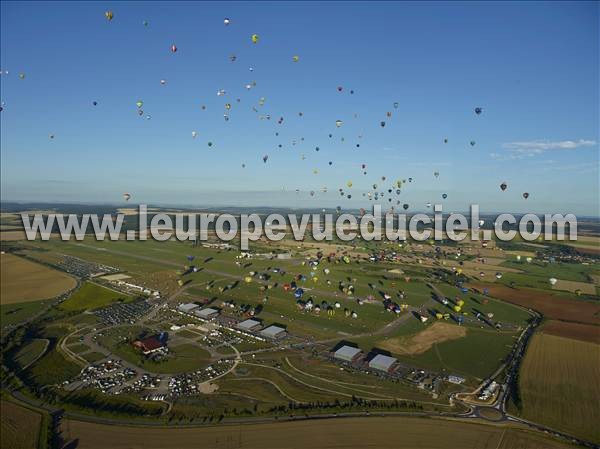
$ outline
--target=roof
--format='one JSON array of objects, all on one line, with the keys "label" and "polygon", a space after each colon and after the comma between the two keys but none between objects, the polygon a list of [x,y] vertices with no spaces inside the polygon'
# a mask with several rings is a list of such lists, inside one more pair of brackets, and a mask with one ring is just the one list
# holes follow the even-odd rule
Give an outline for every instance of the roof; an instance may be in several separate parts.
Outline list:
[{"label": "roof", "polygon": [[369,363],[369,367],[372,368],[386,371],[390,369],[393,364],[397,362],[396,358],[380,354],[377,354]]},{"label": "roof", "polygon": [[285,331],[287,330],[279,326],[273,325],[272,325],[260,331],[260,334],[266,337],[274,337],[283,332],[287,332]]},{"label": "roof", "polygon": [[139,340],[139,343],[145,351],[152,351],[157,349],[163,346],[163,344],[159,341],[157,337],[154,336]]},{"label": "roof", "polygon": [[207,317],[211,315],[219,313],[219,310],[212,308],[206,308],[204,309],[195,311],[194,313],[198,316],[203,317]]},{"label": "roof", "polygon": [[351,360],[358,354],[362,352],[359,348],[352,347],[350,346],[345,345],[340,348],[334,353],[334,357],[339,358],[345,360]]},{"label": "roof", "polygon": [[261,322],[257,320],[253,319],[248,319],[239,323],[238,323],[237,327],[243,329],[249,330],[261,325]]},{"label": "roof", "polygon": [[186,304],[182,304],[178,306],[178,309],[183,312],[190,312],[200,307],[198,305],[194,303],[188,303]]}]

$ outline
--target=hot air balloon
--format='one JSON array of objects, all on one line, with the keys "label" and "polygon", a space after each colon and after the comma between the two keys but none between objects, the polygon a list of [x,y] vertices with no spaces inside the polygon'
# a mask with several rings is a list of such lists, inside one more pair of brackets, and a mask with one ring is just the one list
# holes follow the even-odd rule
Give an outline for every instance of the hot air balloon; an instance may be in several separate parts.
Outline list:
[{"label": "hot air balloon", "polygon": [[297,55],[293,56],[292,60],[294,61],[292,62],[298,62],[299,60],[299,56],[295,56]]},{"label": "hot air balloon", "polygon": [[208,147],[212,147],[213,145],[214,144],[210,141],[207,143]]},{"label": "hot air balloon", "polygon": [[470,141],[470,145],[473,146],[477,145],[476,144],[476,142],[474,141]]},{"label": "hot air balloon", "polygon": [[386,123],[385,121],[381,121],[380,124],[380,125],[382,128],[385,127]]},{"label": "hot air balloon", "polygon": [[[342,126],[343,122],[342,120],[336,120],[335,125],[336,123],[336,127],[338,127],[338,128]],[[331,135],[330,136],[331,138]]]},{"label": "hot air balloon", "polygon": [[177,48],[175,44],[174,43],[171,47],[171,52],[175,53],[176,51],[177,53]]},{"label": "hot air balloon", "polygon": [[269,157],[268,155],[264,155],[262,158],[263,162],[266,163]]},{"label": "hot air balloon", "polygon": [[109,10],[104,13],[105,17],[108,21],[111,21],[113,19],[114,15],[112,11]]},{"label": "hot air balloon", "polygon": [[446,199],[448,195],[445,193],[443,193],[442,196],[443,199]]},{"label": "hot air balloon", "polygon": [[505,191],[507,189],[507,185],[506,182],[504,182],[500,184],[500,187],[502,191]]},{"label": "hot air balloon", "polygon": [[440,173],[437,171],[436,171],[433,173],[436,178],[439,178]]},{"label": "hot air balloon", "polygon": [[143,101],[139,100],[136,103],[136,105],[138,109],[142,107],[143,105]]},{"label": "hot air balloon", "polygon": [[396,101],[393,105],[396,110],[399,106],[399,103],[397,102]]},{"label": "hot air balloon", "polygon": [[351,188],[353,184],[352,181],[348,181],[347,184],[348,187]]},{"label": "hot air balloon", "polygon": [[403,209],[406,210],[409,208],[409,204],[405,203],[404,205],[403,203]]},{"label": "hot air balloon", "polygon": [[196,131],[192,131],[192,133],[191,133],[193,138],[196,138],[197,134],[197,133]]},{"label": "hot air balloon", "polygon": [[342,86],[338,86],[337,89],[338,92],[342,92],[343,91],[343,87]]},{"label": "hot air balloon", "polygon": [[443,140],[446,145],[448,143],[448,139],[447,138],[443,138],[445,139]]},{"label": "hot air balloon", "polygon": [[251,39],[252,43],[257,44],[259,40],[259,36],[257,34],[253,34],[251,37]]},{"label": "hot air balloon", "polygon": [[124,201],[128,201],[131,197],[131,194],[127,193],[123,193],[123,198],[126,200]]},{"label": "hot air balloon", "polygon": [[526,192],[522,194],[523,198],[526,199],[529,197],[529,193]]},{"label": "hot air balloon", "polygon": [[482,113],[483,109],[480,107],[476,107],[474,110],[477,115],[480,115]]},{"label": "hot air balloon", "polygon": [[554,286],[557,282],[558,280],[555,278],[550,278],[549,281],[552,286]]},{"label": "hot air balloon", "polygon": [[228,18],[224,18],[223,22],[226,26],[230,24],[231,22],[232,21]]}]

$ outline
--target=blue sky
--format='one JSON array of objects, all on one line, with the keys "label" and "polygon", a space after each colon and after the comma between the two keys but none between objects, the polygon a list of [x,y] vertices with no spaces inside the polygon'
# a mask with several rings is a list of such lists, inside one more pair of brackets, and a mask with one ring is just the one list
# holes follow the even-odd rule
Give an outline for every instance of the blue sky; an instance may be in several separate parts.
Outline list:
[{"label": "blue sky", "polygon": [[[131,202],[200,205],[363,207],[373,204],[362,196],[375,182],[386,194],[381,204],[410,203],[411,210],[423,210],[426,202],[440,202],[446,192],[445,210],[465,210],[471,202],[480,204],[483,211],[497,211],[599,214],[598,151],[599,117],[599,15],[597,2],[468,3],[318,2],[219,3],[167,2],[2,2],[1,9],[1,174],[2,200],[119,203],[123,192],[133,194]],[[413,177],[393,203],[386,201],[391,182]],[[225,103],[231,103],[230,120],[224,121]],[[144,101],[142,118],[137,114],[137,100]],[[339,195],[339,187],[353,196],[350,200]],[[109,23],[103,13],[109,9],[115,16]],[[505,193],[498,189],[501,181],[509,184]],[[250,42],[253,33],[260,35],[258,44]],[[473,111],[478,105],[485,110],[478,117]],[[255,81],[257,85],[248,91],[244,86]],[[520,194],[530,192],[527,202]]]}]

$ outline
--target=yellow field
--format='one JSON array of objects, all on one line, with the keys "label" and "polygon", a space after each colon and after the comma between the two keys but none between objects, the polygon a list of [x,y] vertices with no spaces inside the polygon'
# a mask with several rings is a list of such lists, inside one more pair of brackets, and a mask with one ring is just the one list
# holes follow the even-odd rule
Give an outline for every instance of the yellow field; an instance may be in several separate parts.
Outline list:
[{"label": "yellow field", "polygon": [[38,447],[38,438],[41,421],[41,415],[31,410],[6,401],[0,401],[0,428],[1,432],[0,445],[0,449],[33,449]]},{"label": "yellow field", "polygon": [[377,347],[399,354],[405,354],[410,355],[419,354],[427,351],[435,344],[464,337],[467,332],[466,328],[442,322],[435,322],[434,324],[413,336],[409,337],[397,337],[377,342]]},{"label": "yellow field", "polygon": [[373,418],[354,418],[246,425],[206,427],[202,428],[150,428],[102,425],[64,419],[62,427],[63,437],[69,440],[78,439],[77,449],[162,449],[167,448],[188,449],[226,449],[235,448],[258,449],[358,449],[366,448],[389,449],[459,449],[563,449],[571,447],[526,431],[478,424],[419,418],[377,417]]},{"label": "yellow field", "polygon": [[0,241],[14,241],[25,240],[26,238],[25,232],[21,230],[3,230],[0,234]]},{"label": "yellow field", "polygon": [[541,333],[534,336],[526,354],[520,374],[520,388],[523,407],[522,417],[600,443],[600,406],[598,400],[600,396],[600,345],[593,343]]},{"label": "yellow field", "polygon": [[554,290],[560,290],[574,292],[579,289],[583,294],[596,295],[596,288],[594,284],[582,282],[563,280],[558,279],[556,283],[552,288]]},{"label": "yellow field", "polygon": [[23,302],[27,302],[51,298],[60,294],[72,288],[76,285],[76,281],[67,275],[60,272],[17,256],[10,254],[2,254],[0,259],[1,279],[2,277],[0,298],[1,304],[9,304]]}]

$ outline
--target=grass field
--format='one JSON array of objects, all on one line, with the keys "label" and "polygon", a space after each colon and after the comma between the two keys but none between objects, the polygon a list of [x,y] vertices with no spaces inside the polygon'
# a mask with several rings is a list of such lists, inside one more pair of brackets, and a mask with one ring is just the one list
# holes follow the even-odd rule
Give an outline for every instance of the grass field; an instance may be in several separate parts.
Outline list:
[{"label": "grass field", "polygon": [[48,341],[44,339],[35,339],[26,344],[22,347],[18,351],[15,356],[15,361],[19,366],[22,369],[26,367],[30,364],[37,358],[38,358],[47,347]]},{"label": "grass field", "polygon": [[494,330],[485,330],[469,328],[465,337],[434,344],[432,348],[423,353],[410,356],[401,354],[396,354],[399,358],[413,365],[436,370],[444,370],[448,372],[481,379],[489,375],[498,367],[509,352],[511,347],[515,341],[515,334],[498,332]]},{"label": "grass field", "polygon": [[600,406],[598,402],[600,395],[600,362],[600,345],[541,333],[534,336],[525,356],[520,373],[519,385],[522,402],[522,413],[523,417],[578,436],[600,443]]},{"label": "grass field", "polygon": [[52,298],[61,294],[76,286],[76,281],[72,278],[58,271],[11,254],[2,254],[0,257],[0,266],[2,282],[1,285],[1,304],[10,304]]},{"label": "grass field", "polygon": [[67,311],[77,311],[94,309],[102,307],[118,301],[121,302],[128,302],[133,300],[133,298],[125,294],[116,292],[114,291],[90,282],[86,282],[80,289],[75,292],[65,301],[60,306],[61,309]]},{"label": "grass field", "polygon": [[50,300],[45,300],[43,301],[35,301],[22,303],[4,304],[0,305],[0,321],[2,328],[22,322],[37,314],[49,304]]},{"label": "grass field", "polygon": [[38,441],[42,419],[41,414],[29,409],[7,401],[2,400],[0,403],[0,428],[1,432],[0,445],[0,449],[34,449],[38,448]]},{"label": "grass field", "polygon": [[103,425],[71,420],[63,420],[63,434],[78,441],[77,449],[102,449],[109,447],[116,449],[136,448],[157,449],[175,445],[180,449],[229,449],[233,448],[294,449],[306,448],[325,449],[343,448],[348,449],[370,448],[387,449],[446,449],[450,447],[464,449],[563,449],[572,447],[527,431],[476,424],[431,419],[386,417],[292,422],[265,424],[169,429]]}]

